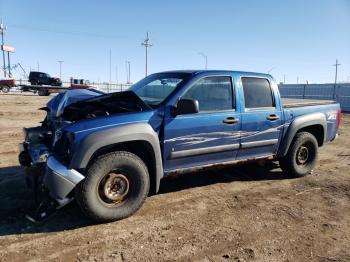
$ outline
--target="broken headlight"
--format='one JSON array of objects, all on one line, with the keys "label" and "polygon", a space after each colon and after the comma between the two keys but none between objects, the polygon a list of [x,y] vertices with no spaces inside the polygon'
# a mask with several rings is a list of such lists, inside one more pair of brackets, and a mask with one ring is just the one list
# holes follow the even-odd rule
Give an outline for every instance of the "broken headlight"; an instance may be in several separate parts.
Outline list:
[{"label": "broken headlight", "polygon": [[56,158],[61,160],[62,163],[67,164],[70,162],[73,152],[74,141],[75,137],[74,138],[74,133],[62,131],[63,130],[59,130],[55,132],[54,147],[53,152]]}]

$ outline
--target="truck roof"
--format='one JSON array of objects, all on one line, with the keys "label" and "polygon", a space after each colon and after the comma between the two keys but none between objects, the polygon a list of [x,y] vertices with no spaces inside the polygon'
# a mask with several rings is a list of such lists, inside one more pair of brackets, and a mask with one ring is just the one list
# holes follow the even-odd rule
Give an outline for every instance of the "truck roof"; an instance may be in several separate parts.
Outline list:
[{"label": "truck roof", "polygon": [[169,70],[171,71],[167,71],[159,72],[160,73],[179,73],[198,74],[206,74],[204,73],[213,74],[217,73],[215,74],[232,73],[230,74],[235,73],[241,75],[257,76],[261,77],[265,77],[272,78],[271,74],[254,72],[245,71],[227,70]]}]

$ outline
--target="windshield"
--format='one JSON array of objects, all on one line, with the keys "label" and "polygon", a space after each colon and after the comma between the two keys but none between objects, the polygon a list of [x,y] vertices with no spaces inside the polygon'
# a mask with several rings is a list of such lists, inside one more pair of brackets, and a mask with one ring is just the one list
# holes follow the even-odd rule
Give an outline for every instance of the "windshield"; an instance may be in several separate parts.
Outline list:
[{"label": "windshield", "polygon": [[156,107],[160,105],[182,82],[192,74],[189,73],[157,73],[159,74],[154,74],[147,77],[143,79],[131,87],[130,89],[138,95],[143,102],[152,107]]}]

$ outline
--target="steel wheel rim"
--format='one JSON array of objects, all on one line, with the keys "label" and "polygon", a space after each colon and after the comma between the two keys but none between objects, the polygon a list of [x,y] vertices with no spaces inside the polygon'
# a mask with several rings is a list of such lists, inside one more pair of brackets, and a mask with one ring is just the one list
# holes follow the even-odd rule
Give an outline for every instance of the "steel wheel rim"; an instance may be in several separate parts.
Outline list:
[{"label": "steel wheel rim", "polygon": [[128,195],[130,191],[130,183],[129,179],[125,175],[120,172],[111,172],[103,177],[98,184],[97,189],[97,194],[100,200],[105,206],[110,207],[114,207],[122,205],[127,201]]},{"label": "steel wheel rim", "polygon": [[308,147],[304,145],[303,145],[299,147],[297,151],[297,163],[300,165],[304,165],[308,162],[310,153],[309,151],[310,151]]}]

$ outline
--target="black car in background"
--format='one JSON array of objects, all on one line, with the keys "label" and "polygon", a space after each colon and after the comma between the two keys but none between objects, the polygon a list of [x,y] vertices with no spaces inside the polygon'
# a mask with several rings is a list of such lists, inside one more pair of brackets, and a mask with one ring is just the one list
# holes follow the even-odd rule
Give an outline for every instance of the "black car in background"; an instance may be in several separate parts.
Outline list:
[{"label": "black car in background", "polygon": [[61,86],[62,84],[62,82],[60,78],[51,77],[49,74],[42,72],[31,71],[29,75],[29,81],[31,84],[32,85],[44,85],[57,86]]}]

